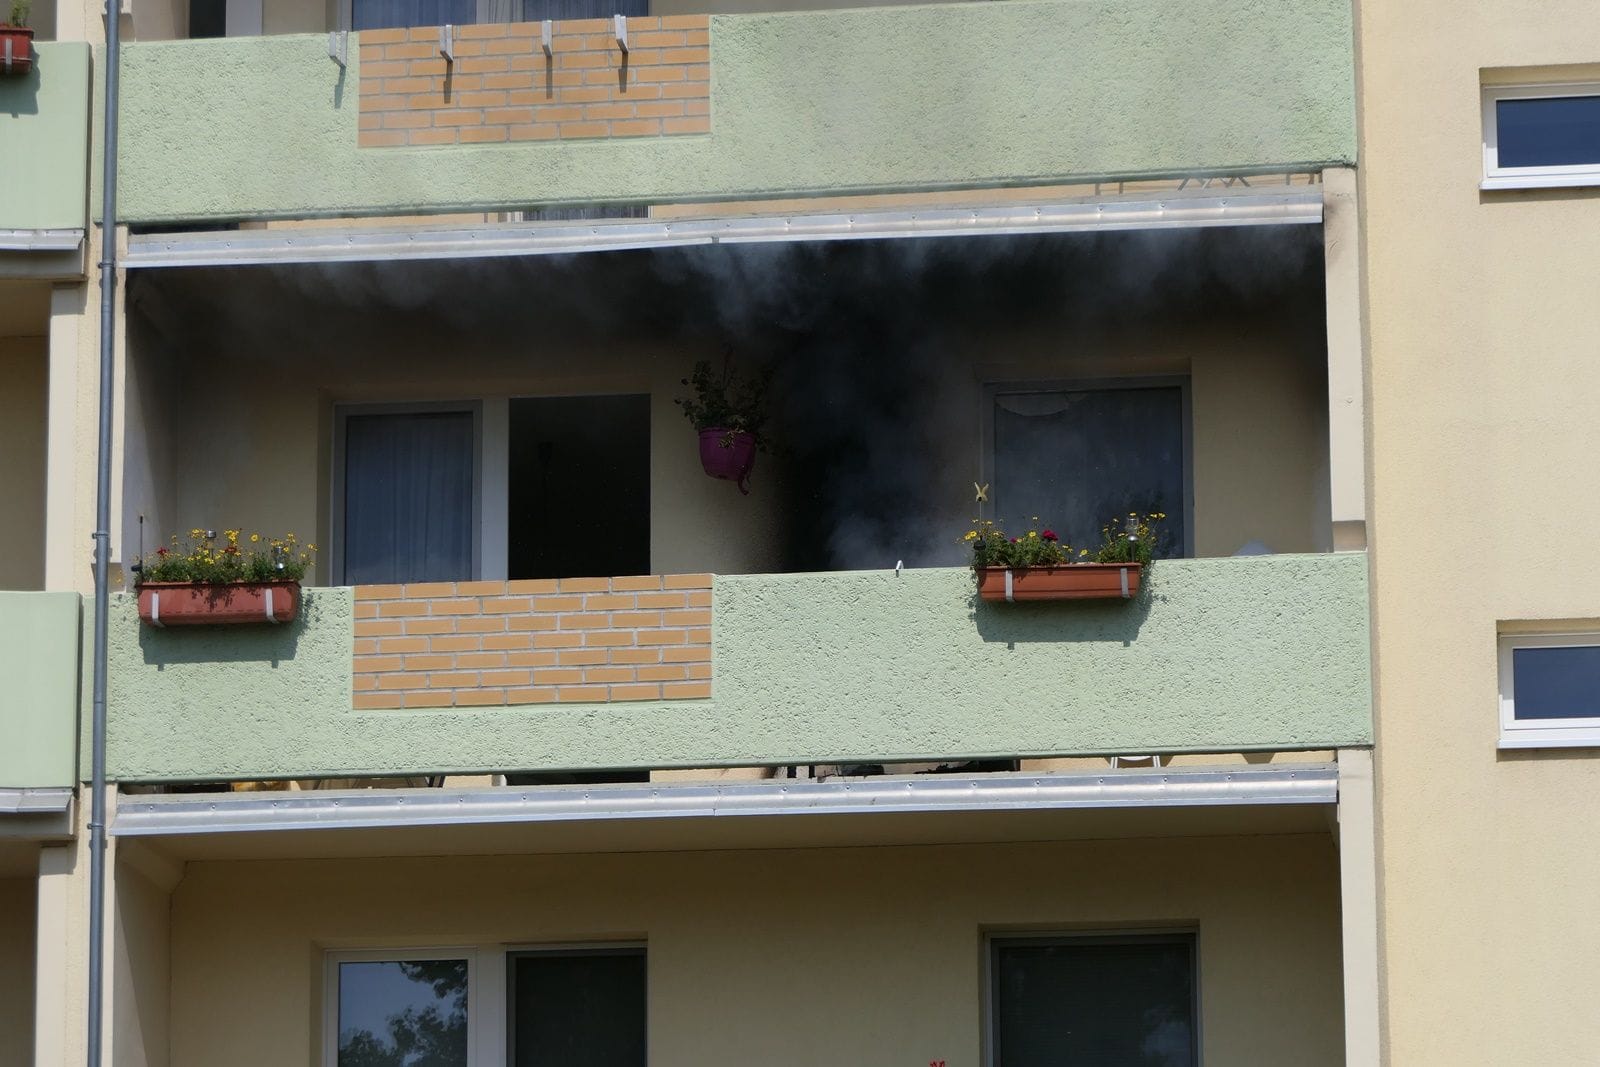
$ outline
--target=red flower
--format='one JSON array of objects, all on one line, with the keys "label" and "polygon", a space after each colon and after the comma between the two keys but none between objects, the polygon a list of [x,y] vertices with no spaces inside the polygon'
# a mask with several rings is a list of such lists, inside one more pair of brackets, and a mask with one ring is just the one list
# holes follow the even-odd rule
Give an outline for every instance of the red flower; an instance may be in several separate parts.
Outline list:
[{"label": "red flower", "polygon": [[164,557],[168,555],[168,549],[164,547],[158,547],[156,554],[160,557]]},{"label": "red flower", "polygon": [[1053,542],[1057,541],[1058,539],[1057,535],[1051,530],[1047,529],[1042,532],[1041,536],[1043,540]]},{"label": "red flower", "polygon": [[1014,544],[1019,543],[1019,538],[1014,537],[1010,539],[1010,543]]}]

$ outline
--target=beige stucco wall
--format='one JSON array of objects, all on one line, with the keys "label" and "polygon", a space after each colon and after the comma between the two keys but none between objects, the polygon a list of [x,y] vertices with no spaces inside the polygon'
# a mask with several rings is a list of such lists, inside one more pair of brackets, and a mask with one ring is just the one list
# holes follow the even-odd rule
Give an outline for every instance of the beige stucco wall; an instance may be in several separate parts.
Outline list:
[{"label": "beige stucco wall", "polygon": [[[0,502],[0,589],[17,590],[42,589],[44,581],[47,394],[48,364],[47,342],[43,336],[19,337],[0,336]],[[42,317],[37,324],[42,335],[46,320]]]},{"label": "beige stucco wall", "polygon": [[31,1051],[33,1047],[36,891],[34,878],[9,878],[0,878],[0,1062],[23,1064],[31,1062]]},{"label": "beige stucco wall", "polygon": [[1210,1064],[1341,1064],[1337,863],[1331,839],[1317,836],[786,851],[277,862],[191,862],[172,899],[172,1067],[315,1062],[323,949],[330,946],[437,945],[644,937],[650,952],[650,1059],[655,1067],[739,1067],[769,1055],[795,1067],[833,1067],[842,1053],[859,1064],[979,1064],[982,936],[984,929],[1095,929],[1150,925],[1199,929],[1203,1051]]},{"label": "beige stucco wall", "polygon": [[1600,301],[1595,300],[1594,265],[1600,257],[1600,203],[1593,189],[1481,194],[1480,68],[1600,62],[1600,25],[1588,0],[1461,5],[1437,0],[1366,0],[1359,4],[1363,199],[1371,395],[1372,498],[1381,892],[1388,1062],[1395,1064],[1572,1064],[1593,1062],[1600,1034],[1592,993],[1600,976],[1600,927],[1591,918],[1600,871],[1600,823],[1593,817],[1600,767],[1593,750],[1497,753],[1496,623],[1501,620],[1573,620],[1592,628],[1600,614],[1600,570],[1592,562],[1600,516],[1593,457],[1600,452],[1600,423],[1592,412],[1600,387]]},{"label": "beige stucco wall", "polygon": [[[758,458],[750,498],[701,473],[692,429],[672,402],[682,378],[705,349],[668,341],[607,339],[599,344],[461,330],[437,337],[381,329],[383,315],[372,315],[373,329],[356,342],[309,322],[294,350],[268,356],[243,354],[222,337],[176,346],[131,317],[122,537],[126,560],[137,550],[136,515],[144,514],[147,550],[178,530],[240,526],[328,539],[333,407],[341,403],[645,391],[652,395],[651,552],[653,570],[741,573],[776,567],[781,503],[771,457]],[[949,430],[936,434],[916,461],[942,473],[936,510],[913,524],[948,557],[923,562],[962,563],[958,539],[972,515],[972,483],[981,476],[978,450],[984,382],[1190,375],[1193,412],[1195,546],[1198,555],[1229,555],[1253,539],[1282,552],[1328,549],[1326,371],[1318,334],[1277,315],[1192,323],[1159,322],[1100,331],[1087,339],[1058,321],[949,337],[926,417]],[[573,501],[574,508],[594,508],[596,501]]]}]

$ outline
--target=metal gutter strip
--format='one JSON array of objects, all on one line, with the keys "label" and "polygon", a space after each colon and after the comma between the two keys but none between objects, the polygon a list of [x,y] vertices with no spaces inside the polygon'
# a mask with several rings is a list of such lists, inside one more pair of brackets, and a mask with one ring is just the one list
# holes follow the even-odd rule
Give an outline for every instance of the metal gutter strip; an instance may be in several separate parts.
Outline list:
[{"label": "metal gutter strip", "polygon": [[0,815],[38,815],[63,814],[70,810],[74,792],[69,788],[34,788],[28,789],[0,788]]},{"label": "metal gutter strip", "polygon": [[37,230],[0,228],[0,251],[43,252],[72,252],[78,250],[84,239],[84,231],[80,229],[53,229]]},{"label": "metal gutter strip", "polygon": [[111,833],[119,837],[302,830],[738,816],[792,816],[867,813],[917,813],[1309,804],[1333,804],[1337,801],[1338,771],[1336,764],[1300,764],[1283,767],[1244,767],[1221,770],[1135,770],[1093,774],[1018,774],[866,778],[835,781],[773,780],[712,785],[618,785],[575,787],[313,791],[274,793],[131,795],[120,798]]},{"label": "metal gutter strip", "polygon": [[1321,223],[1322,192],[1315,189],[1296,193],[1231,192],[1227,195],[1174,194],[1154,199],[1100,200],[950,209],[889,210],[842,213],[669,220],[630,219],[587,222],[496,223],[467,227],[341,227],[129,235],[125,265],[130,268],[252,265],[373,260],[467,258],[561,254],[715,244],[968,236]]}]

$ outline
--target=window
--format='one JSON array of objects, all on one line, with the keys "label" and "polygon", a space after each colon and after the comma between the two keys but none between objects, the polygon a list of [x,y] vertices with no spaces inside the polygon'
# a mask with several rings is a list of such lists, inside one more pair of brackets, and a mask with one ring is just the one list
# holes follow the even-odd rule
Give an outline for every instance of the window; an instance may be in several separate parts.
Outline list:
[{"label": "window", "polygon": [[329,957],[329,1004],[324,1036],[325,1062],[330,1067],[375,1067],[379,1065],[445,1067],[471,1067],[474,1053],[471,1030],[473,965],[470,950],[411,951],[403,954],[363,953],[336,954]]},{"label": "window", "polygon": [[650,572],[650,396],[644,395],[513,398],[509,403],[508,578],[525,579],[645,574]]},{"label": "window", "polygon": [[1499,662],[1501,720],[1500,744],[1501,748],[1600,746],[1600,633],[1581,634],[1503,634],[1500,639]]},{"label": "window", "polygon": [[609,18],[613,15],[642,16],[648,14],[648,0],[464,0],[347,0],[350,21],[346,24],[357,30],[382,28],[532,21],[547,19]]},{"label": "window", "polygon": [[358,584],[464,580],[476,577],[478,493],[476,408],[429,407],[425,408],[351,409],[339,412],[335,532],[337,582]]},{"label": "window", "polygon": [[508,1064],[512,1067],[646,1067],[646,963],[644,947],[604,947],[510,953],[507,958],[508,1019]]},{"label": "window", "polygon": [[1600,83],[1511,87],[1493,86],[1483,88],[1484,189],[1497,189],[1600,185]]},{"label": "window", "polygon": [[1198,1061],[1195,939],[1191,933],[1044,937],[992,938],[990,944],[989,1067],[1050,1067],[1067,1062],[1082,1067],[1123,1067],[1132,1063],[1154,1067],[1193,1067]]},{"label": "window", "polygon": [[1026,530],[1036,515],[1072,547],[1092,549],[1100,543],[1102,525],[1130,511],[1167,513],[1163,542],[1155,547],[1158,557],[1182,556],[1190,551],[1188,413],[1187,382],[1180,379],[1148,379],[1061,386],[990,385],[986,412],[987,468],[994,518],[1007,530]]},{"label": "window", "polygon": [[641,944],[599,943],[536,948],[511,948],[501,945],[365,951],[330,951],[325,955],[323,1067],[646,1067],[646,948]]}]

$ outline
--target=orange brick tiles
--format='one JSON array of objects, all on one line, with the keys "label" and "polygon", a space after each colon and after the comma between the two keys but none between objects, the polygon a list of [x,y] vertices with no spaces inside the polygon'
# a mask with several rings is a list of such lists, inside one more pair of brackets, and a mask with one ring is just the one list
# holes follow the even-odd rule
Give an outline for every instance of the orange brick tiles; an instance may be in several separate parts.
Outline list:
[{"label": "orange brick tiles", "polygon": [[554,21],[551,54],[544,54],[539,22],[458,26],[453,64],[438,55],[438,27],[363,31],[360,35],[360,97],[358,142],[363,148],[706,134],[710,131],[710,40],[708,15],[628,18],[629,53],[617,47],[609,19]]},{"label": "orange brick tiles", "polygon": [[353,704],[362,709],[709,698],[711,694],[711,575],[672,575],[501,582],[466,582],[356,587]]}]

